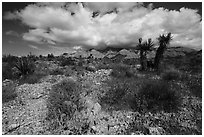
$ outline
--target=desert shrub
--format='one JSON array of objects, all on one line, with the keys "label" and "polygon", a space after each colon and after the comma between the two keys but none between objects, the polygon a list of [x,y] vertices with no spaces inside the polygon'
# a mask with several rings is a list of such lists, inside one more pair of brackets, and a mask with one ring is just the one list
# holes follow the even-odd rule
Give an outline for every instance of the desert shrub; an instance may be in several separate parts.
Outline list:
[{"label": "desert shrub", "polygon": [[64,71],[64,75],[67,76],[71,76],[76,72],[73,70],[69,67],[67,67]]},{"label": "desert shrub", "polygon": [[111,74],[113,77],[122,78],[126,77],[130,77],[134,76],[134,74],[130,69],[128,66],[121,64],[119,64],[114,66],[113,65]]},{"label": "desert shrub", "polygon": [[[122,79],[114,78],[113,79],[105,81],[106,88],[105,92],[101,95],[100,100],[101,103],[103,104],[107,104],[111,106],[120,107],[118,108],[123,109],[123,105],[122,107],[121,104],[125,104],[128,105],[130,98],[131,94],[137,92],[137,90],[138,90],[136,86],[137,86],[136,82],[137,82],[135,78],[126,78]],[[127,106],[126,107],[127,109]]]},{"label": "desert shrub", "polygon": [[8,84],[10,85],[2,86],[2,103],[8,102],[15,99],[17,97],[17,93],[15,91],[15,84],[11,83]]},{"label": "desert shrub", "polygon": [[120,86],[118,85],[115,85],[111,86],[111,88],[106,92],[105,96],[102,97],[101,101],[105,102],[103,103],[112,104],[118,104],[122,99],[126,93],[127,87]]},{"label": "desert shrub", "polygon": [[181,77],[181,72],[177,71],[179,70],[174,69],[170,69],[165,71],[161,74],[162,79],[165,80],[169,81],[174,80],[179,80]]},{"label": "desert shrub", "polygon": [[2,60],[2,62],[6,62],[10,64],[14,64],[16,61],[16,60],[18,57],[10,55],[3,55]]},{"label": "desert shrub", "polygon": [[16,63],[15,66],[18,70],[20,74],[20,75],[25,76],[33,73],[35,69],[35,65],[33,61],[26,57],[20,57],[22,58],[18,58]]},{"label": "desert shrub", "polygon": [[14,79],[14,76],[12,72],[11,74],[12,70],[12,65],[8,63],[4,63],[3,61],[2,66],[2,80],[9,79]]},{"label": "desert shrub", "polygon": [[182,73],[181,77],[181,81],[186,84],[186,85],[189,89],[191,94],[197,97],[203,98],[202,97],[202,78],[201,74],[191,75],[190,73],[186,72],[184,73]]},{"label": "desert shrub", "polygon": [[19,83],[22,84],[26,83],[30,84],[34,84],[39,82],[42,77],[46,76],[46,73],[44,73],[34,72],[34,73],[21,78],[20,80],[19,78]]},{"label": "desert shrub", "polygon": [[[48,110],[49,108],[48,115],[48,120],[53,120],[58,123],[55,123],[55,126],[59,126],[59,123],[62,124],[66,123],[66,120],[69,120],[74,114],[74,112],[80,109],[80,87],[79,83],[76,82],[71,79],[66,79],[54,85],[53,86],[49,96],[48,103]],[[66,119],[63,119],[64,117]],[[63,118],[62,117],[63,115]]]},{"label": "desert shrub", "polygon": [[75,60],[70,57],[68,58],[63,58],[65,57],[61,58],[60,59],[60,64],[58,65],[65,67],[63,66],[75,65]]},{"label": "desert shrub", "polygon": [[134,99],[132,103],[132,108],[139,111],[148,111],[146,110],[153,111],[158,111],[163,110],[167,112],[178,110],[180,103],[180,98],[176,91],[171,89],[170,85],[166,82],[158,80],[147,80],[149,81],[144,81],[144,82],[138,94],[136,94]]},{"label": "desert shrub", "polygon": [[36,69],[35,70],[39,72],[42,71],[43,72],[47,72],[49,68],[49,64],[45,61],[39,61],[35,62],[36,64]]},{"label": "desert shrub", "polygon": [[195,96],[202,98],[202,78],[190,77],[192,78],[188,81],[187,82],[188,85],[192,94]]},{"label": "desert shrub", "polygon": [[47,55],[47,60],[50,61],[54,60],[55,57],[52,53]]},{"label": "desert shrub", "polygon": [[64,73],[64,72],[61,68],[58,68],[54,69],[50,71],[50,75],[63,75]]},{"label": "desert shrub", "polygon": [[23,76],[24,77],[33,73],[35,69],[35,65],[33,61],[27,57],[23,57],[19,58],[15,57],[9,57],[3,60],[7,61],[9,62],[3,62],[2,65],[2,72],[3,80],[6,79],[10,79],[15,80],[19,78],[21,76]]},{"label": "desert shrub", "polygon": [[102,62],[99,62],[96,67],[98,70],[103,69],[110,69],[110,64]]},{"label": "desert shrub", "polygon": [[2,58],[2,80],[9,79],[15,80],[15,79],[19,78],[19,75],[16,75],[16,73],[14,73],[13,69],[15,66],[15,62],[16,64],[17,57],[9,55],[4,55]]}]

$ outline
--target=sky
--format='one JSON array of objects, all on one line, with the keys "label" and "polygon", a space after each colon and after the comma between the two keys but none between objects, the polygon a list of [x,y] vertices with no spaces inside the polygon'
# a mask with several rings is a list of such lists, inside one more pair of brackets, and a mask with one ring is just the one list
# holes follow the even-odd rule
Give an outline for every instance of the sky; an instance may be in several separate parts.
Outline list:
[{"label": "sky", "polygon": [[22,55],[26,55],[30,53],[37,55],[46,55],[50,53],[57,55],[76,51],[76,50],[93,48],[98,49],[108,47],[135,47],[138,43],[138,39],[142,37],[143,41],[152,38],[156,45],[158,43],[157,39],[159,35],[171,32],[174,37],[169,46],[181,46],[200,50],[202,47],[202,2],[163,2],[143,3],[131,2],[127,3],[123,2],[102,3],[98,2],[68,3],[63,2],[59,3],[46,3],[2,2],[2,54]]}]

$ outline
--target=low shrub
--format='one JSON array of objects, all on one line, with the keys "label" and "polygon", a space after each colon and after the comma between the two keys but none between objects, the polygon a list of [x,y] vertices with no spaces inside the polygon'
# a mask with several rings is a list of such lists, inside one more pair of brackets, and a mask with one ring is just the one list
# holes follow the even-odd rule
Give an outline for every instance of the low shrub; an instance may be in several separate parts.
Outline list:
[{"label": "low shrub", "polygon": [[177,71],[179,70],[174,69],[170,69],[165,71],[161,74],[162,79],[165,80],[169,81],[174,80],[179,80],[181,77],[181,72]]},{"label": "low shrub", "polygon": [[64,75],[67,76],[71,76],[77,72],[73,70],[69,67],[67,67],[64,71]]},{"label": "low shrub", "polygon": [[181,81],[186,84],[190,91],[193,96],[194,94],[194,96],[202,98],[202,78],[200,74],[192,75],[190,73],[186,72],[187,73],[183,73],[181,77]]},{"label": "low shrub", "polygon": [[80,110],[80,87],[79,83],[76,82],[71,79],[66,79],[54,85],[53,86],[49,96],[48,103],[48,117],[47,115],[48,120],[52,121],[53,119],[55,122],[55,127],[60,126],[59,123],[61,124],[65,124],[67,120],[69,120],[74,115],[75,111]]},{"label": "low shrub", "polygon": [[138,80],[138,79],[134,77],[132,78],[125,78],[121,79],[115,78],[105,81],[105,84],[104,84],[106,88],[104,89],[106,89],[100,97],[100,101],[102,105],[107,105],[115,109],[128,109],[130,108],[131,100],[134,94],[138,92],[138,84],[139,86],[141,82],[140,81],[142,80]]},{"label": "low shrub", "polygon": [[195,96],[202,98],[202,78],[197,78],[193,77],[195,78],[191,77],[192,78],[188,81],[187,82],[188,85],[192,94]]},{"label": "low shrub", "polygon": [[48,73],[49,68],[49,64],[45,61],[36,61],[35,64],[36,64],[36,68],[35,71],[41,72]]},{"label": "low shrub", "polygon": [[114,77],[119,78],[130,77],[134,76],[134,75],[133,71],[132,73],[130,69],[127,65],[119,64],[114,66],[113,65],[111,75]]},{"label": "low shrub", "polygon": [[20,57],[22,58],[18,58],[16,63],[15,66],[18,70],[22,76],[25,76],[33,73],[35,69],[35,65],[34,62],[27,57]]},{"label": "low shrub", "polygon": [[111,68],[111,64],[108,64],[103,62],[99,62],[96,67],[98,69],[96,70],[105,69],[110,69]]},{"label": "low shrub", "polygon": [[55,68],[57,69],[54,69],[50,71],[50,75],[63,75],[64,73],[65,72],[61,69],[59,68]]},{"label": "low shrub", "polygon": [[2,80],[8,79],[12,79],[12,80],[16,78],[15,74],[14,76],[13,73],[11,73],[12,71],[12,67],[14,67],[10,64],[8,63],[4,63],[3,61],[2,66]]},{"label": "low shrub", "polygon": [[64,57],[60,59],[60,64],[58,65],[65,67],[63,66],[75,65],[75,60],[70,57],[68,58],[64,58]]},{"label": "low shrub", "polygon": [[15,91],[15,84],[11,83],[9,83],[9,85],[4,86],[3,84],[2,89],[2,103],[8,102],[15,99],[17,97],[17,93]]},{"label": "low shrub", "polygon": [[147,80],[149,81],[144,81],[144,82],[138,94],[136,94],[134,100],[133,98],[132,107],[133,109],[139,111],[158,111],[163,110],[167,112],[173,111],[178,109],[181,103],[180,100],[180,98],[176,91],[171,89],[170,85],[166,82],[158,80]]},{"label": "low shrub", "polygon": [[19,81],[20,84],[28,83],[29,84],[34,84],[39,82],[42,77],[46,76],[46,73],[44,73],[34,72],[33,74],[22,77]]},{"label": "low shrub", "polygon": [[115,84],[110,87],[110,88],[101,99],[102,102],[113,105],[116,104],[118,104],[122,99],[125,95],[128,89],[127,88],[129,87],[118,85],[120,84]]}]

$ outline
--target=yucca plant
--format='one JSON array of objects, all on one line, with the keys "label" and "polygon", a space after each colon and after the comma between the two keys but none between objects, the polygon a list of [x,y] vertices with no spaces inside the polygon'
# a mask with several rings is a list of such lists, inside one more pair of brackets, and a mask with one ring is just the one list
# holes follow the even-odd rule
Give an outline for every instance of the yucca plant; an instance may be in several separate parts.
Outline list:
[{"label": "yucca plant", "polygon": [[139,42],[138,46],[137,46],[140,52],[140,60],[141,68],[142,70],[146,70],[147,68],[147,57],[146,57],[148,52],[152,50],[152,48],[154,45],[154,44],[151,38],[150,38],[145,42],[142,43],[142,37],[141,39],[140,37]]},{"label": "yucca plant", "polygon": [[17,58],[17,63],[16,61],[15,66],[18,70],[21,76],[25,76],[29,74],[32,74],[34,71],[35,67],[34,62],[26,57],[20,57],[22,58]]},{"label": "yucca plant", "polygon": [[170,41],[171,41],[173,37],[172,37],[171,33],[166,34],[168,35],[164,35],[164,34],[159,36],[158,38],[159,44],[159,46],[156,52],[156,55],[154,61],[154,65],[155,69],[158,69],[159,67],[159,65],[163,57],[163,55],[167,47],[170,43]]}]

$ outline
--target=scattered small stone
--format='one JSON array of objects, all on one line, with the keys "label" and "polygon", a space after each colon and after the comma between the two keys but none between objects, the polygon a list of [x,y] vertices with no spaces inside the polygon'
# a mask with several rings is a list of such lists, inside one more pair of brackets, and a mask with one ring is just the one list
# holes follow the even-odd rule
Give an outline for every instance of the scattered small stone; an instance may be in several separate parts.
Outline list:
[{"label": "scattered small stone", "polygon": [[163,135],[165,132],[163,128],[161,127],[149,127],[149,131],[150,135]]}]

